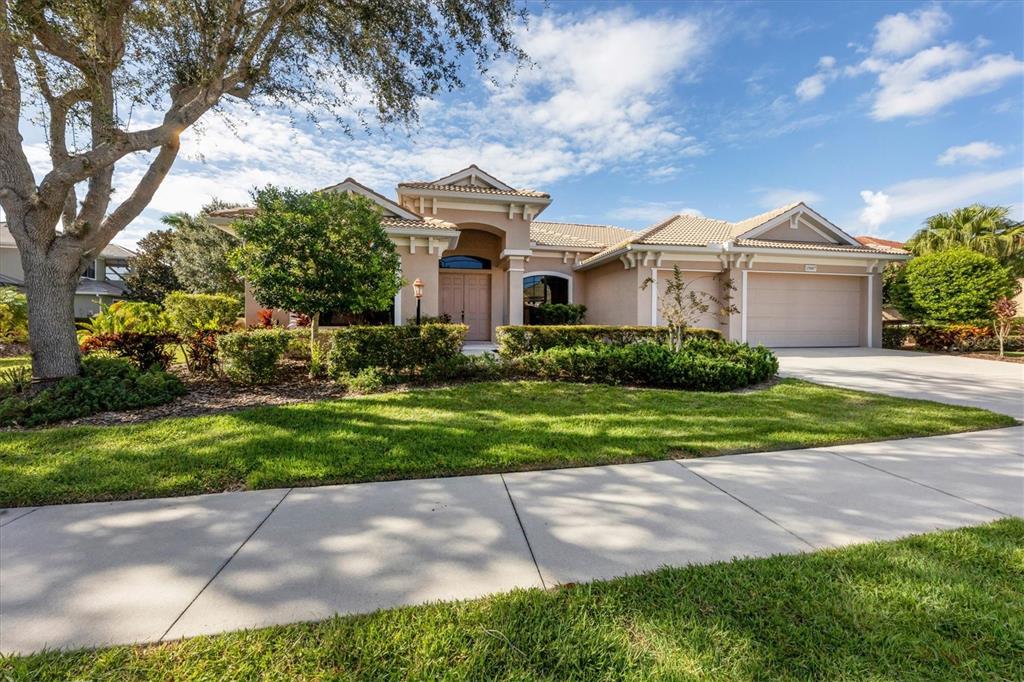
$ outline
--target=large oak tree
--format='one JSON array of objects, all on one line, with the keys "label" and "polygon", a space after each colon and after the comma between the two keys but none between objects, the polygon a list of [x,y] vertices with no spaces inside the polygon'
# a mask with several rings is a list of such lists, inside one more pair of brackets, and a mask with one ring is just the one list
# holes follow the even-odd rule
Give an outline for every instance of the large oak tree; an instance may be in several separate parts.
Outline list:
[{"label": "large oak tree", "polygon": [[[481,72],[495,56],[524,57],[513,41],[516,23],[526,15],[509,0],[0,0],[0,202],[21,255],[29,304],[34,377],[44,381],[78,373],[79,357],[73,321],[73,298],[79,275],[101,249],[145,208],[176,159],[180,134],[229,97],[258,105],[298,107],[304,112],[329,112],[342,118],[355,83],[368,87],[380,124],[405,123],[415,119],[417,100],[460,85],[461,57],[470,55]],[[37,115],[45,128],[52,169],[37,179],[27,157],[19,127]],[[147,168],[123,200],[110,211],[115,164],[131,155],[146,155]],[[154,124],[139,126],[139,111],[157,112]],[[128,126],[133,111],[137,124]]]}]

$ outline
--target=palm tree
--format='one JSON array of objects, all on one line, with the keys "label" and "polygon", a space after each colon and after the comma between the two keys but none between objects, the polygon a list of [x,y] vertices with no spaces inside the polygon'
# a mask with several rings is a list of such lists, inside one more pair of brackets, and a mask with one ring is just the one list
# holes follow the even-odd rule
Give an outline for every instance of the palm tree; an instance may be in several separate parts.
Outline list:
[{"label": "palm tree", "polygon": [[1018,276],[1024,276],[1024,224],[1010,221],[1008,207],[974,204],[969,206],[955,209],[948,213],[942,213],[929,217],[925,222],[925,226],[911,237],[905,246],[916,255],[922,255],[954,248],[969,248],[996,259]]}]

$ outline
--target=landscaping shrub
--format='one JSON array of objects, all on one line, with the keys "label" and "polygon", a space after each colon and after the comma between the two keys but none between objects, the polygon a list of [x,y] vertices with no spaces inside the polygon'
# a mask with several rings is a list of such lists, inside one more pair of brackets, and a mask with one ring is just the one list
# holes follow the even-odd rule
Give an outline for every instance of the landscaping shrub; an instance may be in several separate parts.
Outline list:
[{"label": "landscaping shrub", "polygon": [[0,343],[26,343],[28,336],[28,309],[26,296],[12,287],[1,287],[0,292]]},{"label": "landscaping shrub", "polygon": [[159,370],[141,370],[126,359],[99,355],[83,358],[81,375],[62,379],[54,386],[43,390],[32,396],[15,395],[0,401],[0,426],[34,426],[86,416],[104,411],[133,409],[166,403],[185,393],[186,389],[175,376]]},{"label": "landscaping shrub", "polygon": [[993,337],[992,328],[965,324],[952,324],[948,325],[919,325],[914,327],[913,334],[917,346],[926,350],[965,352],[979,350],[982,341]]},{"label": "landscaping shrub", "polygon": [[[653,342],[667,344],[669,337],[668,327],[585,325],[550,325],[500,326],[497,331],[499,354],[505,358],[515,358],[552,348],[603,345],[623,346],[641,342]],[[693,327],[687,330],[687,336],[721,339],[723,335],[717,330]]]},{"label": "landscaping shrub", "polygon": [[182,334],[187,334],[201,330],[228,330],[234,326],[241,312],[241,305],[237,299],[231,296],[216,294],[198,294],[176,291],[168,295],[163,301],[164,309],[172,329]]},{"label": "landscaping shrub", "polygon": [[468,328],[460,324],[429,324],[425,325],[385,326],[352,326],[336,329],[332,337],[328,357],[328,370],[330,375],[336,378],[356,374],[367,367],[375,367],[393,376],[410,376],[432,364],[447,361],[461,354],[461,350]]},{"label": "landscaping shrub", "polygon": [[585,305],[579,304],[550,304],[546,303],[535,307],[528,307],[529,320],[527,324],[534,325],[578,325],[583,322],[587,309]]},{"label": "landscaping shrub", "polygon": [[968,249],[951,249],[914,258],[901,270],[900,279],[906,283],[893,289],[894,303],[905,317],[940,323],[972,323],[990,320],[992,303],[1001,297],[1014,295],[1017,285],[1009,270],[993,258]]},{"label": "landscaping shrub", "polygon": [[345,386],[348,391],[365,394],[380,391],[388,382],[388,377],[380,368],[374,367],[368,367],[361,370],[354,375],[343,375],[337,380]]},{"label": "landscaping shrub", "polygon": [[163,333],[171,330],[170,321],[159,304],[134,301],[117,301],[109,306],[104,307],[88,321],[79,323],[79,327],[88,335],[113,334],[125,332],[150,333]]},{"label": "landscaping shrub", "polygon": [[903,348],[907,340],[911,334],[911,329],[908,325],[900,324],[888,324],[883,326],[882,331],[882,342],[883,348],[892,349],[898,349]]},{"label": "landscaping shrub", "polygon": [[645,341],[619,346],[603,344],[552,348],[511,360],[513,371],[540,379],[716,391],[731,390],[768,380],[778,372],[778,361],[772,352],[762,346],[752,347],[745,344],[693,337],[684,340],[681,350],[676,351],[661,343]]},{"label": "landscaping shrub", "polygon": [[106,351],[131,361],[141,369],[145,370],[154,367],[165,371],[173,358],[173,344],[178,343],[178,336],[171,332],[146,332],[124,331],[94,335],[85,335],[80,341],[80,350],[86,355],[99,351]]},{"label": "landscaping shrub", "polygon": [[213,372],[217,363],[217,337],[229,330],[234,326],[241,311],[241,305],[234,297],[215,294],[195,294],[180,291],[169,294],[164,300],[164,308],[172,329],[179,334],[187,366],[192,373],[207,374]]},{"label": "landscaping shrub", "polygon": [[265,384],[273,381],[277,365],[288,344],[289,339],[288,334],[280,330],[270,329],[258,329],[248,331],[224,334],[218,338],[218,357],[224,373],[231,381],[249,385]]},{"label": "landscaping shrub", "polygon": [[18,366],[10,367],[0,370],[0,395],[20,394],[27,390],[31,383],[32,377],[31,365],[20,365]]},{"label": "landscaping shrub", "polygon": [[492,354],[469,356],[461,354],[435,362],[422,368],[420,378],[426,382],[465,381],[490,381],[502,379],[506,374],[506,365]]}]

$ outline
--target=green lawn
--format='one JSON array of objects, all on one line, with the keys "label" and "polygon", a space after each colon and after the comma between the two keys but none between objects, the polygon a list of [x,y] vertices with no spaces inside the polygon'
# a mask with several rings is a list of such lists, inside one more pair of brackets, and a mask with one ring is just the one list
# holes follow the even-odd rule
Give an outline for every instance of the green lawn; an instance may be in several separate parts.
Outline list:
[{"label": "green lawn", "polygon": [[64,427],[33,431],[0,433],[0,506],[7,506],[176,495],[224,490],[424,477],[609,463],[759,450],[771,450],[944,433],[1010,425],[1014,420],[987,411],[900,399],[787,380],[765,390],[742,393],[707,393],[554,383],[482,383],[384,394],[113,427]]},{"label": "green lawn", "polygon": [[1024,680],[1024,519],[1006,519],[984,526],[814,553],[683,568],[667,568],[649,574],[551,590],[523,590],[479,600],[388,610],[368,615],[197,638],[162,644],[0,659],[0,672],[17,679],[46,680],[152,679],[157,680],[271,679],[406,680],[775,680]]},{"label": "green lawn", "polygon": [[13,356],[9,357],[0,357],[0,370],[12,367],[26,365],[31,365],[31,360],[30,356]]}]

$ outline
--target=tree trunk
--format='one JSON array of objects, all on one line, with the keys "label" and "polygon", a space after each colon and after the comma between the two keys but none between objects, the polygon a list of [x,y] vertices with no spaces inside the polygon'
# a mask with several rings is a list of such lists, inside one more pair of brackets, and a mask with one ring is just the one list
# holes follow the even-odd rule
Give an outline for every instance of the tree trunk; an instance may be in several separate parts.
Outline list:
[{"label": "tree trunk", "polygon": [[80,369],[80,354],[76,334],[74,318],[74,298],[79,279],[77,263],[55,263],[42,257],[30,257],[22,257],[25,274],[24,280],[28,304],[29,341],[31,350],[33,380],[39,383],[51,383],[63,377],[78,375]]}]

